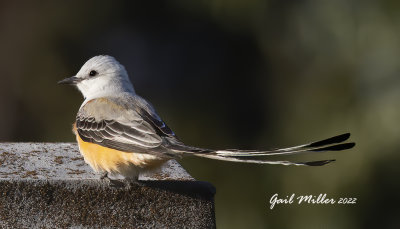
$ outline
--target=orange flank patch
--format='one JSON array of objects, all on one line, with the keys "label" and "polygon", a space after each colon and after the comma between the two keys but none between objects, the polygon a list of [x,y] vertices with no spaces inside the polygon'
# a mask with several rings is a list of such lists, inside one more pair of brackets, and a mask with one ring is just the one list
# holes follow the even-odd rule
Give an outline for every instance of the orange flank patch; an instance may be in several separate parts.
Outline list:
[{"label": "orange flank patch", "polygon": [[148,154],[144,154],[129,152],[125,152],[109,148],[90,142],[86,142],[82,140],[77,132],[76,128],[76,124],[74,122],[73,128],[73,132],[75,133],[77,141],[79,146],[80,152],[83,156],[85,160],[94,170],[98,172],[102,172],[106,171],[112,173],[120,174],[127,177],[137,176],[139,170],[148,169],[153,169],[159,166],[165,162],[165,159],[161,159],[153,155]]}]

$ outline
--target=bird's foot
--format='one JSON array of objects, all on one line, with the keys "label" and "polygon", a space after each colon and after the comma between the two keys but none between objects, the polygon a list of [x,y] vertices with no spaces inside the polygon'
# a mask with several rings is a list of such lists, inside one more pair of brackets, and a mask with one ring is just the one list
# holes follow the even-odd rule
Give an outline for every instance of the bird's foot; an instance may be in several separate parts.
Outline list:
[{"label": "bird's foot", "polygon": [[125,183],[118,180],[114,180],[109,178],[108,176],[108,172],[105,172],[101,174],[100,179],[106,182],[110,187],[117,188],[124,188],[126,186]]},{"label": "bird's foot", "polygon": [[110,179],[108,177],[108,172],[105,172],[101,173],[100,179],[102,180],[106,179]]},{"label": "bird's foot", "polygon": [[144,183],[138,180],[137,176],[136,178],[126,178],[124,179],[124,183],[126,188],[129,189],[134,186],[144,186]]}]

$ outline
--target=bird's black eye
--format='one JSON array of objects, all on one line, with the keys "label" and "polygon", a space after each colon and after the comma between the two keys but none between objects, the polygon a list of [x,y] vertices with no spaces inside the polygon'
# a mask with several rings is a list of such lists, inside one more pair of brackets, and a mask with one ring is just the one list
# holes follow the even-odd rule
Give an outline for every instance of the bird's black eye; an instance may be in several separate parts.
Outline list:
[{"label": "bird's black eye", "polygon": [[98,74],[97,71],[93,70],[91,71],[90,71],[89,75],[92,76],[94,76]]}]

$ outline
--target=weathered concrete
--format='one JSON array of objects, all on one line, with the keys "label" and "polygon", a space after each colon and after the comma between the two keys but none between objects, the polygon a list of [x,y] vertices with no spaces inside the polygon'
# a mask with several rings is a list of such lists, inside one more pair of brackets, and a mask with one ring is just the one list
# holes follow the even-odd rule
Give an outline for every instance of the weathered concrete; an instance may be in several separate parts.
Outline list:
[{"label": "weathered concrete", "polygon": [[171,161],[165,164],[161,170],[148,174],[141,174],[139,178],[141,182],[128,188],[120,188],[110,187],[107,182],[98,179],[99,175],[94,173],[85,163],[79,153],[76,144],[68,143],[0,143],[0,227],[29,228],[33,227],[48,228],[82,227],[157,228],[215,228],[214,201],[215,188],[209,183],[196,181],[175,161]]}]

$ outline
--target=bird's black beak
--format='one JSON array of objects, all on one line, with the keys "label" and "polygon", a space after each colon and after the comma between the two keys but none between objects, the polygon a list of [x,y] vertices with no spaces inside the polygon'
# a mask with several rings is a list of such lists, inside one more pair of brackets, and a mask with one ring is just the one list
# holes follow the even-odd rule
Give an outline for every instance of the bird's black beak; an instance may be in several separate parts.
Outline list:
[{"label": "bird's black beak", "polygon": [[80,78],[73,76],[62,80],[57,83],[59,84],[75,85],[79,82],[80,82]]}]

